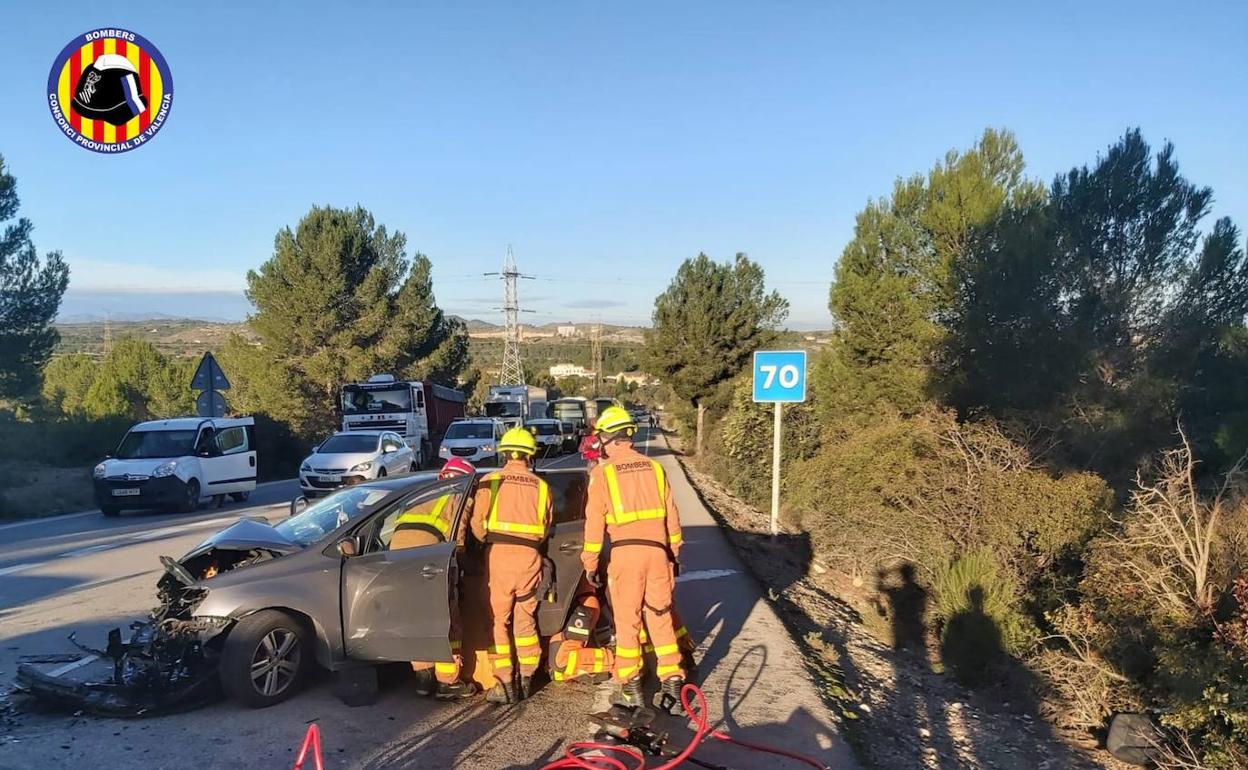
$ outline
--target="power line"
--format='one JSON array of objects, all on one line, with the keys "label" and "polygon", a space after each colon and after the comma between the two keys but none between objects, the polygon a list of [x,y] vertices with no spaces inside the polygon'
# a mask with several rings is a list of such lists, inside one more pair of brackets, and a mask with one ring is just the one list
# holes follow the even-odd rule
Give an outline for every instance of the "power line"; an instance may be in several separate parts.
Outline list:
[{"label": "power line", "polygon": [[512,249],[509,244],[502,273],[485,273],[484,276],[501,276],[504,283],[504,303],[500,309],[504,315],[506,335],[501,368],[499,374],[501,385],[518,384],[526,384],[520,355],[521,329],[519,322],[519,312],[525,312],[519,305],[517,283],[520,278],[530,279],[534,276],[523,275],[518,271]]}]

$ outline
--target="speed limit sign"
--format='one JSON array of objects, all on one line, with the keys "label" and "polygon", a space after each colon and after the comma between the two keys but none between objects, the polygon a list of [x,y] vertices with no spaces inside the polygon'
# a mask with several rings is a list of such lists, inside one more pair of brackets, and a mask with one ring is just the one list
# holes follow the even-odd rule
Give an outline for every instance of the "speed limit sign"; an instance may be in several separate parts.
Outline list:
[{"label": "speed limit sign", "polygon": [[792,403],[806,401],[806,351],[756,351],[754,355],[753,374],[753,398],[754,402],[781,403]]}]

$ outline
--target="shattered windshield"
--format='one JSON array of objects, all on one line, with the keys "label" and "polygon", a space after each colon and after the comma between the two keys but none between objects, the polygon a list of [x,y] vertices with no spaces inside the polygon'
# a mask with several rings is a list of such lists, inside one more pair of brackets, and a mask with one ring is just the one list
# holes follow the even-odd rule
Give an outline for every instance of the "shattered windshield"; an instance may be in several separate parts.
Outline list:
[{"label": "shattered windshield", "polygon": [[122,460],[179,457],[192,455],[197,430],[177,430],[175,431],[131,431],[125,436],[116,450],[115,457]]},{"label": "shattered windshield", "polygon": [[339,490],[301,512],[276,525],[275,529],[284,536],[302,546],[310,545],[349,521],[370,513],[392,490],[359,487]]}]

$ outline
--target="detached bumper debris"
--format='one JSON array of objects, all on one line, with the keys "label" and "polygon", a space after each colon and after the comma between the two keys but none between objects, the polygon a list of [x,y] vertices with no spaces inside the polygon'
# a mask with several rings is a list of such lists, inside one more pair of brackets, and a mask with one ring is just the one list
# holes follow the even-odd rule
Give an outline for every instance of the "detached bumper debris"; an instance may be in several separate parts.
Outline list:
[{"label": "detached bumper debris", "polygon": [[134,717],[195,708],[215,698],[219,692],[217,673],[219,649],[211,643],[233,623],[229,618],[195,618],[187,620],[167,618],[132,624],[130,640],[122,643],[120,628],[109,631],[107,649],[95,650],[78,644],[71,634],[70,641],[87,655],[74,656],[76,662],[101,668],[90,656],[97,656],[104,665],[111,665],[111,674],[100,681],[83,681],[58,675],[66,666],[47,672],[37,667],[40,663],[65,662],[66,656],[42,656],[35,661],[19,665],[16,677],[18,687],[29,696],[51,706],[105,716]]}]

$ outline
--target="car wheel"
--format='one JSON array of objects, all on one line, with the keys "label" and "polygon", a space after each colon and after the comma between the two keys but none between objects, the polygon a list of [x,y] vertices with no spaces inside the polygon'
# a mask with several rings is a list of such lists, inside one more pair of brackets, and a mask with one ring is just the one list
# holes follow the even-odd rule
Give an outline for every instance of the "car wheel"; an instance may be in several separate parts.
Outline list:
[{"label": "car wheel", "polygon": [[102,505],[100,508],[102,514],[106,517],[116,517],[120,515],[121,511],[121,507],[110,505]]},{"label": "car wheel", "polygon": [[311,650],[305,642],[307,633],[302,625],[285,613],[277,610],[264,610],[242,618],[227,636],[221,656],[220,679],[224,690],[231,698],[252,708],[268,707],[284,701],[296,692],[306,675]]},{"label": "car wheel", "polygon": [[186,513],[193,512],[198,509],[200,502],[200,495],[201,493],[199,481],[193,478],[186,483],[185,490],[185,496],[179,506],[181,511]]},{"label": "car wheel", "polygon": [[249,491],[243,491],[239,492],[235,492],[230,494],[232,499],[237,502],[246,502],[249,498]]}]

